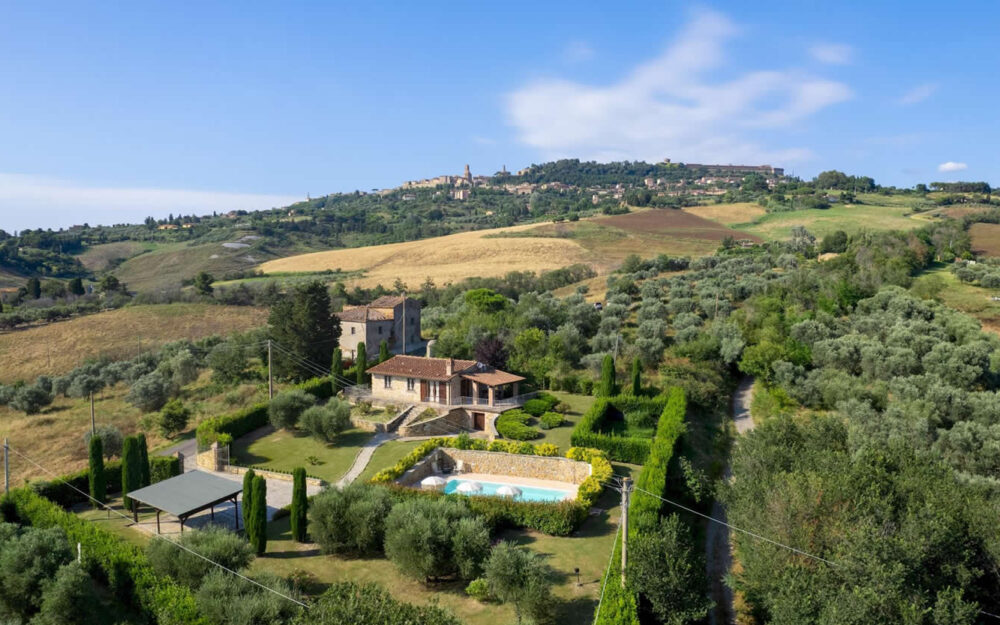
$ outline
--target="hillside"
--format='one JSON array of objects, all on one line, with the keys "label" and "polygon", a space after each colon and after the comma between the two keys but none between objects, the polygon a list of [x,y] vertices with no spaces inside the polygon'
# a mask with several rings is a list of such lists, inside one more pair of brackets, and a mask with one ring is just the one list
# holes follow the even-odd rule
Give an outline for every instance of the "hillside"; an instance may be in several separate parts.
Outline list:
[{"label": "hillside", "polygon": [[182,338],[192,339],[250,329],[262,325],[266,319],[267,311],[248,307],[232,307],[204,304],[169,304],[156,306],[135,306],[76,318],[66,321],[0,334],[0,355],[5,365],[0,371],[0,382],[9,383],[18,380],[31,380],[42,374],[59,375],[72,369],[88,358],[101,356],[118,357],[133,357],[139,352]]}]

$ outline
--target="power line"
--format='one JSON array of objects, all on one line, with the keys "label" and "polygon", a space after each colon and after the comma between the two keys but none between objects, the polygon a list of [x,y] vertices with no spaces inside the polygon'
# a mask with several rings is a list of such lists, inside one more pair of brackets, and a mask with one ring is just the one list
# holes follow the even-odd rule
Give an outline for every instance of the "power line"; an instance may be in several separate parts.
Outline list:
[{"label": "power line", "polygon": [[598,621],[605,591],[610,575],[610,568],[612,564],[618,537],[621,532],[621,524],[619,524],[612,546],[611,553],[609,557],[608,565],[605,570],[604,580],[602,585],[601,592],[599,599],[599,603],[595,613],[594,624]]},{"label": "power line", "polygon": [[[169,539],[158,534],[150,534],[151,537],[163,540],[223,570],[260,588],[294,603],[304,608],[309,608],[310,605],[265,585],[223,565],[218,563],[180,543]],[[128,521],[133,521],[128,516],[90,496],[90,494],[79,489],[46,467],[12,447],[7,447],[9,451],[31,463],[46,473],[96,504]]]}]

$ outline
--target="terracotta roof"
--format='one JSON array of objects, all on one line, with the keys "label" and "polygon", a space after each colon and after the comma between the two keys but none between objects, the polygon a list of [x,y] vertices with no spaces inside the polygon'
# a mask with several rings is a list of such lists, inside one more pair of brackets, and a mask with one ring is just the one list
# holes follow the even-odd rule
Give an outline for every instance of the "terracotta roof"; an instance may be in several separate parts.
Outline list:
[{"label": "terracotta roof", "polygon": [[[501,371],[478,362],[469,360],[407,356],[398,355],[386,361],[368,369],[367,374],[398,376],[442,381],[446,381],[458,376],[492,386],[523,380],[523,377]],[[449,376],[447,371],[449,359],[452,363],[452,372]]]},{"label": "terracotta roof", "polygon": [[[403,303],[404,296],[399,295],[395,296],[390,295],[386,295],[378,298],[371,302],[369,305],[374,308],[392,308]],[[417,300],[407,297],[406,299],[408,303],[414,303],[418,304]]]},{"label": "terracotta roof", "polygon": [[371,309],[367,306],[358,306],[336,313],[337,317],[342,321],[358,322],[371,321],[385,321],[391,319],[383,313],[377,310]]}]

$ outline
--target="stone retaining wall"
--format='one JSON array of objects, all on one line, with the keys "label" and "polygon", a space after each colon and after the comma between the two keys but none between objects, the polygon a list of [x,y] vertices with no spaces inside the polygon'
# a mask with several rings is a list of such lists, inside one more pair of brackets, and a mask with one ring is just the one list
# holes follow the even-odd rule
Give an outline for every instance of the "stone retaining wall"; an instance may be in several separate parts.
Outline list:
[{"label": "stone retaining wall", "polygon": [[[271,471],[264,469],[253,468],[255,475],[260,475],[266,479],[270,479],[288,482],[293,482],[293,474]],[[239,475],[243,475],[251,468],[231,465],[227,465],[222,470],[222,472]],[[313,478],[306,476],[306,486],[322,487],[324,483],[323,479]]]},{"label": "stone retaining wall", "polygon": [[473,450],[463,450],[448,448],[437,448],[399,478],[399,483],[406,486],[411,486],[436,472],[435,467],[444,462],[456,466],[461,460],[465,472],[529,478],[565,482],[579,485],[590,476],[592,470],[589,463],[558,457],[552,457]]},{"label": "stone retaining wall", "polygon": [[463,409],[454,409],[439,417],[407,425],[400,428],[398,433],[403,437],[413,437],[430,436],[453,435],[465,431],[473,430],[472,415]]}]

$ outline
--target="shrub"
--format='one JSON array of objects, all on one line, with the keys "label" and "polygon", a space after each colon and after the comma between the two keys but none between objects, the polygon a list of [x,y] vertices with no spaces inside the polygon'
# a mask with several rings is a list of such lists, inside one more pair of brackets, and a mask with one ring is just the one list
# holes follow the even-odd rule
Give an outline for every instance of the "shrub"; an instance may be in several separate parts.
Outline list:
[{"label": "shrub", "polygon": [[171,579],[159,577],[154,573],[142,551],[101,527],[64,510],[55,503],[28,489],[17,489],[4,499],[6,508],[12,508],[21,521],[39,528],[61,527],[71,543],[80,543],[90,562],[98,568],[108,587],[120,598],[129,602],[147,621],[183,625],[209,625],[199,614],[193,598],[189,591]]},{"label": "shrub", "polygon": [[522,441],[534,439],[540,437],[541,433],[537,428],[531,427],[527,424],[531,419],[530,415],[520,410],[515,409],[502,413],[496,421],[496,427],[501,436],[509,439]]},{"label": "shrub", "polygon": [[301,428],[311,433],[314,438],[323,442],[330,443],[334,442],[339,434],[350,426],[350,417],[351,409],[350,404],[345,401],[337,399],[331,399],[327,405],[310,407],[302,413],[300,420]]},{"label": "shrub", "polygon": [[293,625],[355,625],[366,624],[393,625],[462,625],[459,621],[448,612],[436,606],[417,606],[396,601],[386,590],[375,584],[360,585],[352,582],[340,582],[330,586],[319,599],[308,611],[303,611]]},{"label": "shrub", "polygon": [[279,394],[271,400],[268,410],[269,420],[275,428],[293,429],[297,426],[299,419],[303,412],[315,404],[316,398],[300,389],[293,389]]},{"label": "shrub", "polygon": [[597,397],[611,397],[617,394],[617,389],[615,365],[613,358],[610,354],[606,354],[602,361],[600,382],[596,390]]},{"label": "shrub", "polygon": [[162,435],[167,438],[171,438],[186,428],[190,417],[190,410],[178,399],[172,399],[166,403],[161,411],[158,422],[159,429]]},{"label": "shrub", "polygon": [[147,558],[154,571],[161,576],[169,577],[192,589],[197,589],[207,574],[216,568],[208,559],[230,569],[238,571],[247,568],[254,558],[253,549],[246,540],[226,529],[215,526],[207,526],[197,531],[185,532],[180,538],[181,545],[204,557],[199,557],[166,540],[151,540],[146,549]]},{"label": "shrub", "polygon": [[11,408],[25,413],[29,415],[36,414],[43,408],[51,404],[53,398],[51,394],[38,386],[24,386],[14,392],[13,396],[9,403]]},{"label": "shrub", "polygon": [[121,455],[123,439],[122,433],[116,427],[109,425],[98,425],[93,433],[88,430],[84,435],[84,443],[89,446],[91,437],[95,434],[101,439],[104,457],[107,459]]},{"label": "shrub", "polygon": [[530,399],[524,403],[521,409],[524,412],[532,416],[537,417],[541,416],[549,407],[547,403],[539,399]]},{"label": "shrub", "polygon": [[389,491],[374,486],[354,483],[342,489],[326,489],[312,499],[309,512],[309,524],[311,537],[320,546],[324,553],[364,555],[381,552],[384,535],[385,521],[392,507],[393,499]]},{"label": "shrub", "polygon": [[180,459],[175,456],[156,456],[149,461],[151,483],[155,483],[181,474]]},{"label": "shrub", "polygon": [[649,453],[651,442],[648,438],[644,438],[609,434],[600,431],[605,422],[614,410],[636,415],[647,414],[650,410],[660,411],[667,401],[665,396],[651,399],[628,396],[621,396],[612,398],[598,398],[573,429],[570,442],[575,446],[603,449],[611,460],[636,464],[644,464]]},{"label": "shrub", "polygon": [[124,507],[130,511],[134,510],[135,502],[128,498],[127,494],[142,487],[141,453],[138,439],[134,437],[127,437],[123,444],[121,479],[121,491],[123,495]]},{"label": "shrub", "polygon": [[[287,623],[301,611],[300,606],[271,592],[221,570],[215,569],[208,573],[197,592],[196,597],[199,609],[213,625],[241,625],[261,623]],[[262,571],[251,576],[255,582],[288,596],[298,599],[298,594],[290,584],[276,574]]]},{"label": "shrub", "polygon": [[262,554],[266,551],[267,537],[267,514],[266,491],[266,482],[264,477],[258,475],[253,478],[252,489],[252,507],[249,518],[250,522],[247,527],[247,535],[251,544],[258,555]]},{"label": "shrub", "polygon": [[489,552],[491,545],[490,534],[481,517],[466,517],[460,519],[452,525],[451,532],[452,548],[455,566],[460,579],[471,580],[477,577],[481,572],[483,563]]},{"label": "shrub", "polygon": [[249,533],[252,511],[254,509],[253,502],[253,484],[256,474],[253,469],[249,469],[244,473],[242,485],[242,501],[243,505],[241,513],[244,530]]},{"label": "shrub", "polygon": [[466,594],[476,600],[482,602],[487,602],[492,598],[490,594],[488,582],[483,578],[476,578],[468,584],[465,590]]},{"label": "shrub", "polygon": [[41,606],[45,587],[56,574],[60,567],[70,562],[72,557],[66,535],[60,528],[42,529],[29,528],[5,541],[0,556],[0,606],[7,612],[25,619],[37,611]]},{"label": "shrub", "polygon": [[556,427],[558,427],[562,425],[564,421],[563,415],[556,412],[546,412],[539,417],[539,421],[541,429],[546,430]]},{"label": "shrub", "polygon": [[90,625],[99,623],[98,616],[101,607],[91,578],[80,564],[72,562],[61,567],[44,593],[39,613],[31,621],[31,625]]}]

